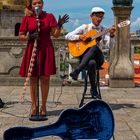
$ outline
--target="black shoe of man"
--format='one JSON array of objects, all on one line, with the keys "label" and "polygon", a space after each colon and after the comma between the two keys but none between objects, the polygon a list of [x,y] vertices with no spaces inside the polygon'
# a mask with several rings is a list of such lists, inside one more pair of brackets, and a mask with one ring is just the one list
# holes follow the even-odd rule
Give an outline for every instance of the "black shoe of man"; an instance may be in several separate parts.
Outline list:
[{"label": "black shoe of man", "polygon": [[78,74],[75,70],[74,72],[71,72],[70,75],[71,76],[73,80],[77,80],[78,78],[79,72]]}]

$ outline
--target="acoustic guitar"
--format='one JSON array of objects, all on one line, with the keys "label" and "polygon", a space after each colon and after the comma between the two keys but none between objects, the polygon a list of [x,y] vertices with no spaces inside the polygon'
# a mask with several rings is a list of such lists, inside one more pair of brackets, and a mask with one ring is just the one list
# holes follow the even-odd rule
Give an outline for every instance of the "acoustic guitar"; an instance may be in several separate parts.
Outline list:
[{"label": "acoustic guitar", "polygon": [[20,126],[7,129],[4,133],[3,138],[5,140],[30,140],[34,138],[37,138],[47,136],[57,136],[61,138],[63,140],[72,140],[83,139],[104,140],[110,140],[113,135],[114,131],[114,119],[112,111],[108,104],[101,100],[91,100],[91,101],[84,105],[79,109],[67,109],[62,112],[61,113],[59,119],[54,123],[50,125],[43,126],[34,128],[24,127]]},{"label": "acoustic guitar", "polygon": [[[109,33],[110,28],[107,29],[102,31],[103,32],[98,32],[95,30],[91,30],[84,34],[86,35],[86,36],[91,38],[91,41],[87,42],[81,41],[82,40],[70,41],[68,43],[68,49],[70,53],[73,57],[78,57],[82,55],[87,49],[96,45],[96,38],[97,38],[107,33],[108,31]],[[124,27],[130,24],[130,21],[129,20],[125,20],[125,21],[119,23],[118,26],[120,28]]]}]

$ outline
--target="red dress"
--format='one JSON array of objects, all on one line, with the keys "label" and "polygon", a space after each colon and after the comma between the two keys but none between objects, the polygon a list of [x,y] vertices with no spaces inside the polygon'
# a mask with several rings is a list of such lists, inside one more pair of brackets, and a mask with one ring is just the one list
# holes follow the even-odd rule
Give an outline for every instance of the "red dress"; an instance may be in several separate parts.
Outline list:
[{"label": "red dress", "polygon": [[[44,12],[42,12],[39,17],[40,21],[40,29],[38,45],[38,49],[39,53],[38,58],[38,70],[36,65],[35,65],[32,72],[32,76],[36,76],[38,72],[40,76],[47,76],[56,74],[55,56],[54,51],[53,43],[52,42],[50,33],[51,31],[51,27],[55,27],[57,26],[57,22],[53,14]],[[29,64],[30,62],[32,51],[34,44],[34,40],[32,40],[27,42],[27,47],[26,47],[19,73],[19,75],[23,77],[27,77]],[[35,15],[31,16],[27,16],[23,17],[20,28],[20,32],[25,32],[25,33],[34,31],[36,28],[37,27],[36,23],[36,19]]]}]

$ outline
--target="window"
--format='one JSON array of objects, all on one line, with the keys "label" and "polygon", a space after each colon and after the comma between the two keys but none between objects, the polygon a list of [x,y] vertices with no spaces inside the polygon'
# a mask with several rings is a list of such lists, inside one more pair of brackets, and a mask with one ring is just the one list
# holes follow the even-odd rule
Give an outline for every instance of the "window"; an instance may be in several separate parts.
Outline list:
[{"label": "window", "polygon": [[18,36],[19,34],[20,23],[17,23],[15,26],[15,36]]}]

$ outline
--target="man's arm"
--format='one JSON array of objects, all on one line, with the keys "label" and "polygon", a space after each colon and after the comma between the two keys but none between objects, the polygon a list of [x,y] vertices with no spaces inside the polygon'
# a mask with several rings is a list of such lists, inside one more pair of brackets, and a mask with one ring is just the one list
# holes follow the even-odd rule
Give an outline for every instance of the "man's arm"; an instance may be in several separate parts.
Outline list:
[{"label": "man's arm", "polygon": [[68,33],[65,37],[66,40],[74,41],[75,40],[79,40],[80,39],[80,35],[84,33],[84,30],[86,25],[84,24],[82,25],[74,30],[74,31]]}]

